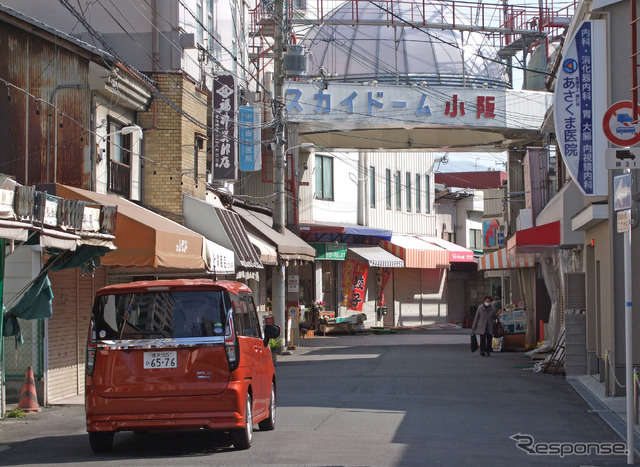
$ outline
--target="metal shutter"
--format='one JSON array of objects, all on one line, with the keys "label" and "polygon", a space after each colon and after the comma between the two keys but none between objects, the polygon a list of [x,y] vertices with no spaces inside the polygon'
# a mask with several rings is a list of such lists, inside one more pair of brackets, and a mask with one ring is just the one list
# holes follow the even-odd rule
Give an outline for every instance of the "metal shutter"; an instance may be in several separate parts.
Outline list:
[{"label": "metal shutter", "polygon": [[53,304],[53,315],[47,322],[47,391],[46,398],[47,402],[66,397],[84,393],[84,370],[86,338],[93,299],[95,291],[106,284],[106,268],[98,268],[93,276],[89,274],[83,275],[79,268],[69,270],[50,272],[49,276],[51,281],[54,295]]}]

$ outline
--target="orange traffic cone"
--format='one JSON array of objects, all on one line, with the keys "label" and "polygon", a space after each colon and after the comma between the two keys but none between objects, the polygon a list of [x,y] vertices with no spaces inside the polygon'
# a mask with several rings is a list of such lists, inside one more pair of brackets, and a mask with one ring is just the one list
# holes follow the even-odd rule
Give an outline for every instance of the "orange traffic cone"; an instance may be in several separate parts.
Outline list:
[{"label": "orange traffic cone", "polygon": [[19,401],[18,408],[19,409],[25,412],[38,412],[41,410],[38,403],[37,395],[32,367],[29,366],[26,373]]}]

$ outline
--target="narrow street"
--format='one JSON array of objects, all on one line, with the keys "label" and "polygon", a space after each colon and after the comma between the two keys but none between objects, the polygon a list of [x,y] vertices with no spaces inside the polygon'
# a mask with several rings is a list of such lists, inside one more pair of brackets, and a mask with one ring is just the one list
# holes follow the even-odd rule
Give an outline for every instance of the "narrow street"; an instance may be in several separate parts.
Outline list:
[{"label": "narrow street", "polygon": [[[23,419],[0,420],[0,465],[84,464],[117,465],[359,465],[382,466],[445,465],[626,465],[626,456],[596,455],[592,447],[591,455],[532,455],[519,448],[512,436],[519,435],[534,445],[553,443],[597,443],[600,448],[623,442],[576,393],[562,376],[533,372],[520,352],[495,353],[488,359],[468,350],[468,330],[433,329],[400,332],[388,335],[321,337],[306,339],[292,355],[280,356],[277,365],[279,410],[276,430],[272,432],[255,431],[253,446],[247,451],[233,451],[225,434],[208,433],[117,434],[112,453],[100,456],[92,454],[84,428],[82,405],[57,406]],[[563,444],[564,453],[572,445]]]}]

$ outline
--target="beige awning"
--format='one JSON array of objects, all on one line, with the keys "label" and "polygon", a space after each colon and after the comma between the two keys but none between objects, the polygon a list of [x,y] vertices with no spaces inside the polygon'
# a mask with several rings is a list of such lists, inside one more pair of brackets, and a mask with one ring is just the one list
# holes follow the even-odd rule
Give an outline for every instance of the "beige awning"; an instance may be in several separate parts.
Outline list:
[{"label": "beige awning", "polygon": [[107,253],[101,260],[103,265],[143,268],[165,268],[204,271],[211,270],[217,260],[216,270],[221,274],[221,269],[227,269],[228,255],[234,253],[227,250],[218,254],[212,245],[205,244],[206,239],[201,235],[181,225],[123,198],[113,195],[108,195],[58,184],[56,188],[56,196],[72,199],[78,199],[108,206],[117,206],[117,219],[114,242],[117,250]]},{"label": "beige awning", "polygon": [[248,233],[249,240],[253,245],[260,253],[260,258],[263,264],[272,265],[277,265],[278,259],[276,248],[261,240],[254,235],[250,233]]}]

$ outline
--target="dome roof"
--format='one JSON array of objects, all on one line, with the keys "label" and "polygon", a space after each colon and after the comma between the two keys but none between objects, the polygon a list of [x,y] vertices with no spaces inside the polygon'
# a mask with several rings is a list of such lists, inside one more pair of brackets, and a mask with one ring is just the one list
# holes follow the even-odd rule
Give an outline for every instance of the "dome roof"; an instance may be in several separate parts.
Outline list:
[{"label": "dome roof", "polygon": [[424,20],[427,24],[440,23],[451,13],[436,5],[401,2],[394,2],[393,17],[386,9],[371,2],[358,2],[358,23],[354,24],[352,2],[346,2],[337,8],[322,26],[310,29],[302,42],[312,54],[309,61],[309,72],[317,76],[321,67],[334,77],[332,81],[359,82],[376,80],[381,83],[394,84],[416,83],[431,86],[478,86],[483,85],[494,88],[509,88],[506,67],[500,63],[495,48],[483,44],[484,36],[479,33],[421,27],[413,19],[418,11],[421,17],[424,7]]}]

